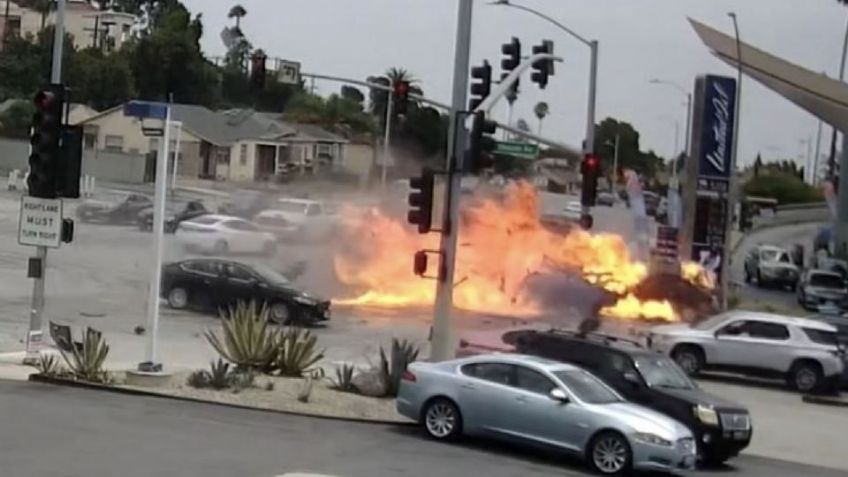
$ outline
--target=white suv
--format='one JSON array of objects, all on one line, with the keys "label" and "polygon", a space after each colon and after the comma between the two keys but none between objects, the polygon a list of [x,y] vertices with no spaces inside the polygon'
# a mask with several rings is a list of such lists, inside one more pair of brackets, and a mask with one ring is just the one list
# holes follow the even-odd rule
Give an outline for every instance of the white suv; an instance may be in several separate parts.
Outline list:
[{"label": "white suv", "polygon": [[648,337],[648,345],[654,350],[668,354],[689,374],[694,375],[703,370],[722,370],[769,377],[784,377],[789,385],[803,392],[818,391],[837,386],[844,367],[843,358],[844,351],[838,343],[836,327],[819,321],[764,313],[741,311],[733,311],[718,315],[692,326],[684,325],[666,325],[653,328]]}]

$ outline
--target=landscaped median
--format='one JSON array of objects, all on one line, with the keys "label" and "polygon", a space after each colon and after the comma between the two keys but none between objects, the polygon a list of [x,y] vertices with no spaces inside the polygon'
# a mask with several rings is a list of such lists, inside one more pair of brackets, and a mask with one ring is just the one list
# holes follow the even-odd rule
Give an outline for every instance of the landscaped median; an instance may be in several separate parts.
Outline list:
[{"label": "landscaped median", "polygon": [[408,365],[418,357],[418,348],[407,341],[394,340],[388,352],[382,348],[374,366],[359,369],[351,364],[323,366],[324,351],[318,347],[317,337],[307,330],[298,328],[278,328],[268,323],[267,310],[252,304],[241,304],[223,313],[220,333],[210,330],[205,333],[207,340],[220,356],[209,368],[159,377],[156,386],[141,386],[133,378],[133,373],[107,371],[103,366],[110,349],[100,333],[91,329],[86,329],[78,343],[72,339],[60,340],[61,358],[53,354],[44,354],[37,364],[38,373],[29,376],[31,381],[77,386],[121,393],[151,395],[184,400],[215,403],[232,406],[323,417],[387,423],[407,423],[411,422],[396,413],[394,401],[402,375]]}]

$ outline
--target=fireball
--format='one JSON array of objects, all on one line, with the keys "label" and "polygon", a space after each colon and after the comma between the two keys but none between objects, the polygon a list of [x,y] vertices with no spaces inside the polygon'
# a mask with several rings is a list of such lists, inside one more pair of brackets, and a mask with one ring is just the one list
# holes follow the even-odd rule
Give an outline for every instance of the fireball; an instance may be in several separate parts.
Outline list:
[{"label": "fireball", "polygon": [[[533,275],[559,272],[580,273],[586,281],[621,297],[615,305],[601,310],[602,314],[629,319],[640,318],[675,320],[677,316],[670,302],[641,301],[628,292],[648,275],[648,266],[633,259],[623,237],[615,235],[574,230],[565,235],[547,229],[540,220],[537,192],[529,183],[517,183],[508,186],[503,197],[477,198],[465,205],[461,215],[453,301],[455,306],[466,310],[499,314],[539,315],[544,311],[543,306],[524,287],[526,280]],[[413,276],[412,257],[417,250],[434,250],[438,248],[438,234],[419,235],[407,224],[374,208],[367,210],[348,209],[343,215],[341,247],[334,257],[335,272],[340,281],[362,292],[352,298],[334,300],[335,304],[386,307],[431,305],[435,298],[435,281]],[[439,265],[433,264],[429,268],[434,271]]]}]

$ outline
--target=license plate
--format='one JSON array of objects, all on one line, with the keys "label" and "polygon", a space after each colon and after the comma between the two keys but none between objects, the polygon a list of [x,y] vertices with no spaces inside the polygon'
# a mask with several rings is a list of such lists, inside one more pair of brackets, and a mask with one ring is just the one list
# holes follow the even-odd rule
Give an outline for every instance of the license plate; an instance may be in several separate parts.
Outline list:
[{"label": "license plate", "polygon": [[746,431],[737,431],[733,432],[732,436],[734,440],[744,440],[748,439],[748,432]]}]

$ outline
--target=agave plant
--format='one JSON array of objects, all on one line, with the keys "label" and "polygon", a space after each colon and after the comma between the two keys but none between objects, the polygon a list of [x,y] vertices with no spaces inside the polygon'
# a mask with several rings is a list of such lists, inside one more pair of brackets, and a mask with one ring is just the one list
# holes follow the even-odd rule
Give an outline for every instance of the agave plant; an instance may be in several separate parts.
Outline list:
[{"label": "agave plant", "polygon": [[219,358],[218,360],[211,363],[209,375],[209,386],[218,390],[229,388],[232,383],[232,374],[230,368],[230,364]]},{"label": "agave plant", "polygon": [[211,377],[209,371],[205,370],[198,370],[191,373],[188,377],[186,382],[189,386],[200,389],[210,387]]},{"label": "agave plant", "polygon": [[86,381],[103,383],[109,381],[109,374],[102,368],[110,349],[103,338],[101,333],[91,328],[87,328],[84,333],[83,339],[81,343],[75,343],[70,351],[60,350],[62,356],[70,369],[71,374],[78,379]]},{"label": "agave plant", "polygon": [[209,343],[223,358],[241,369],[256,370],[267,372],[271,370],[278,353],[278,332],[268,324],[268,309],[263,305],[260,309],[254,301],[249,304],[241,302],[235,307],[230,307],[222,316],[222,337],[209,330],[204,333]]},{"label": "agave plant", "polygon": [[57,357],[53,354],[41,354],[38,361],[35,365],[36,369],[38,370],[40,375],[48,377],[53,377],[62,373],[62,368]]},{"label": "agave plant", "polygon": [[281,334],[279,341],[278,355],[274,366],[282,376],[293,377],[301,377],[306,374],[321,373],[314,367],[324,356],[324,351],[317,348],[317,337],[307,330],[296,328],[287,328]]},{"label": "agave plant", "polygon": [[353,384],[353,378],[356,369],[354,365],[348,363],[344,363],[335,369],[335,375],[336,377],[332,384],[333,388],[342,392],[355,392],[356,388]]},{"label": "agave plant", "polygon": [[396,397],[398,392],[403,372],[405,372],[409,364],[416,360],[420,351],[418,347],[408,340],[393,339],[389,357],[381,346],[380,351],[380,371],[384,382],[386,386],[386,395],[390,397]]}]

